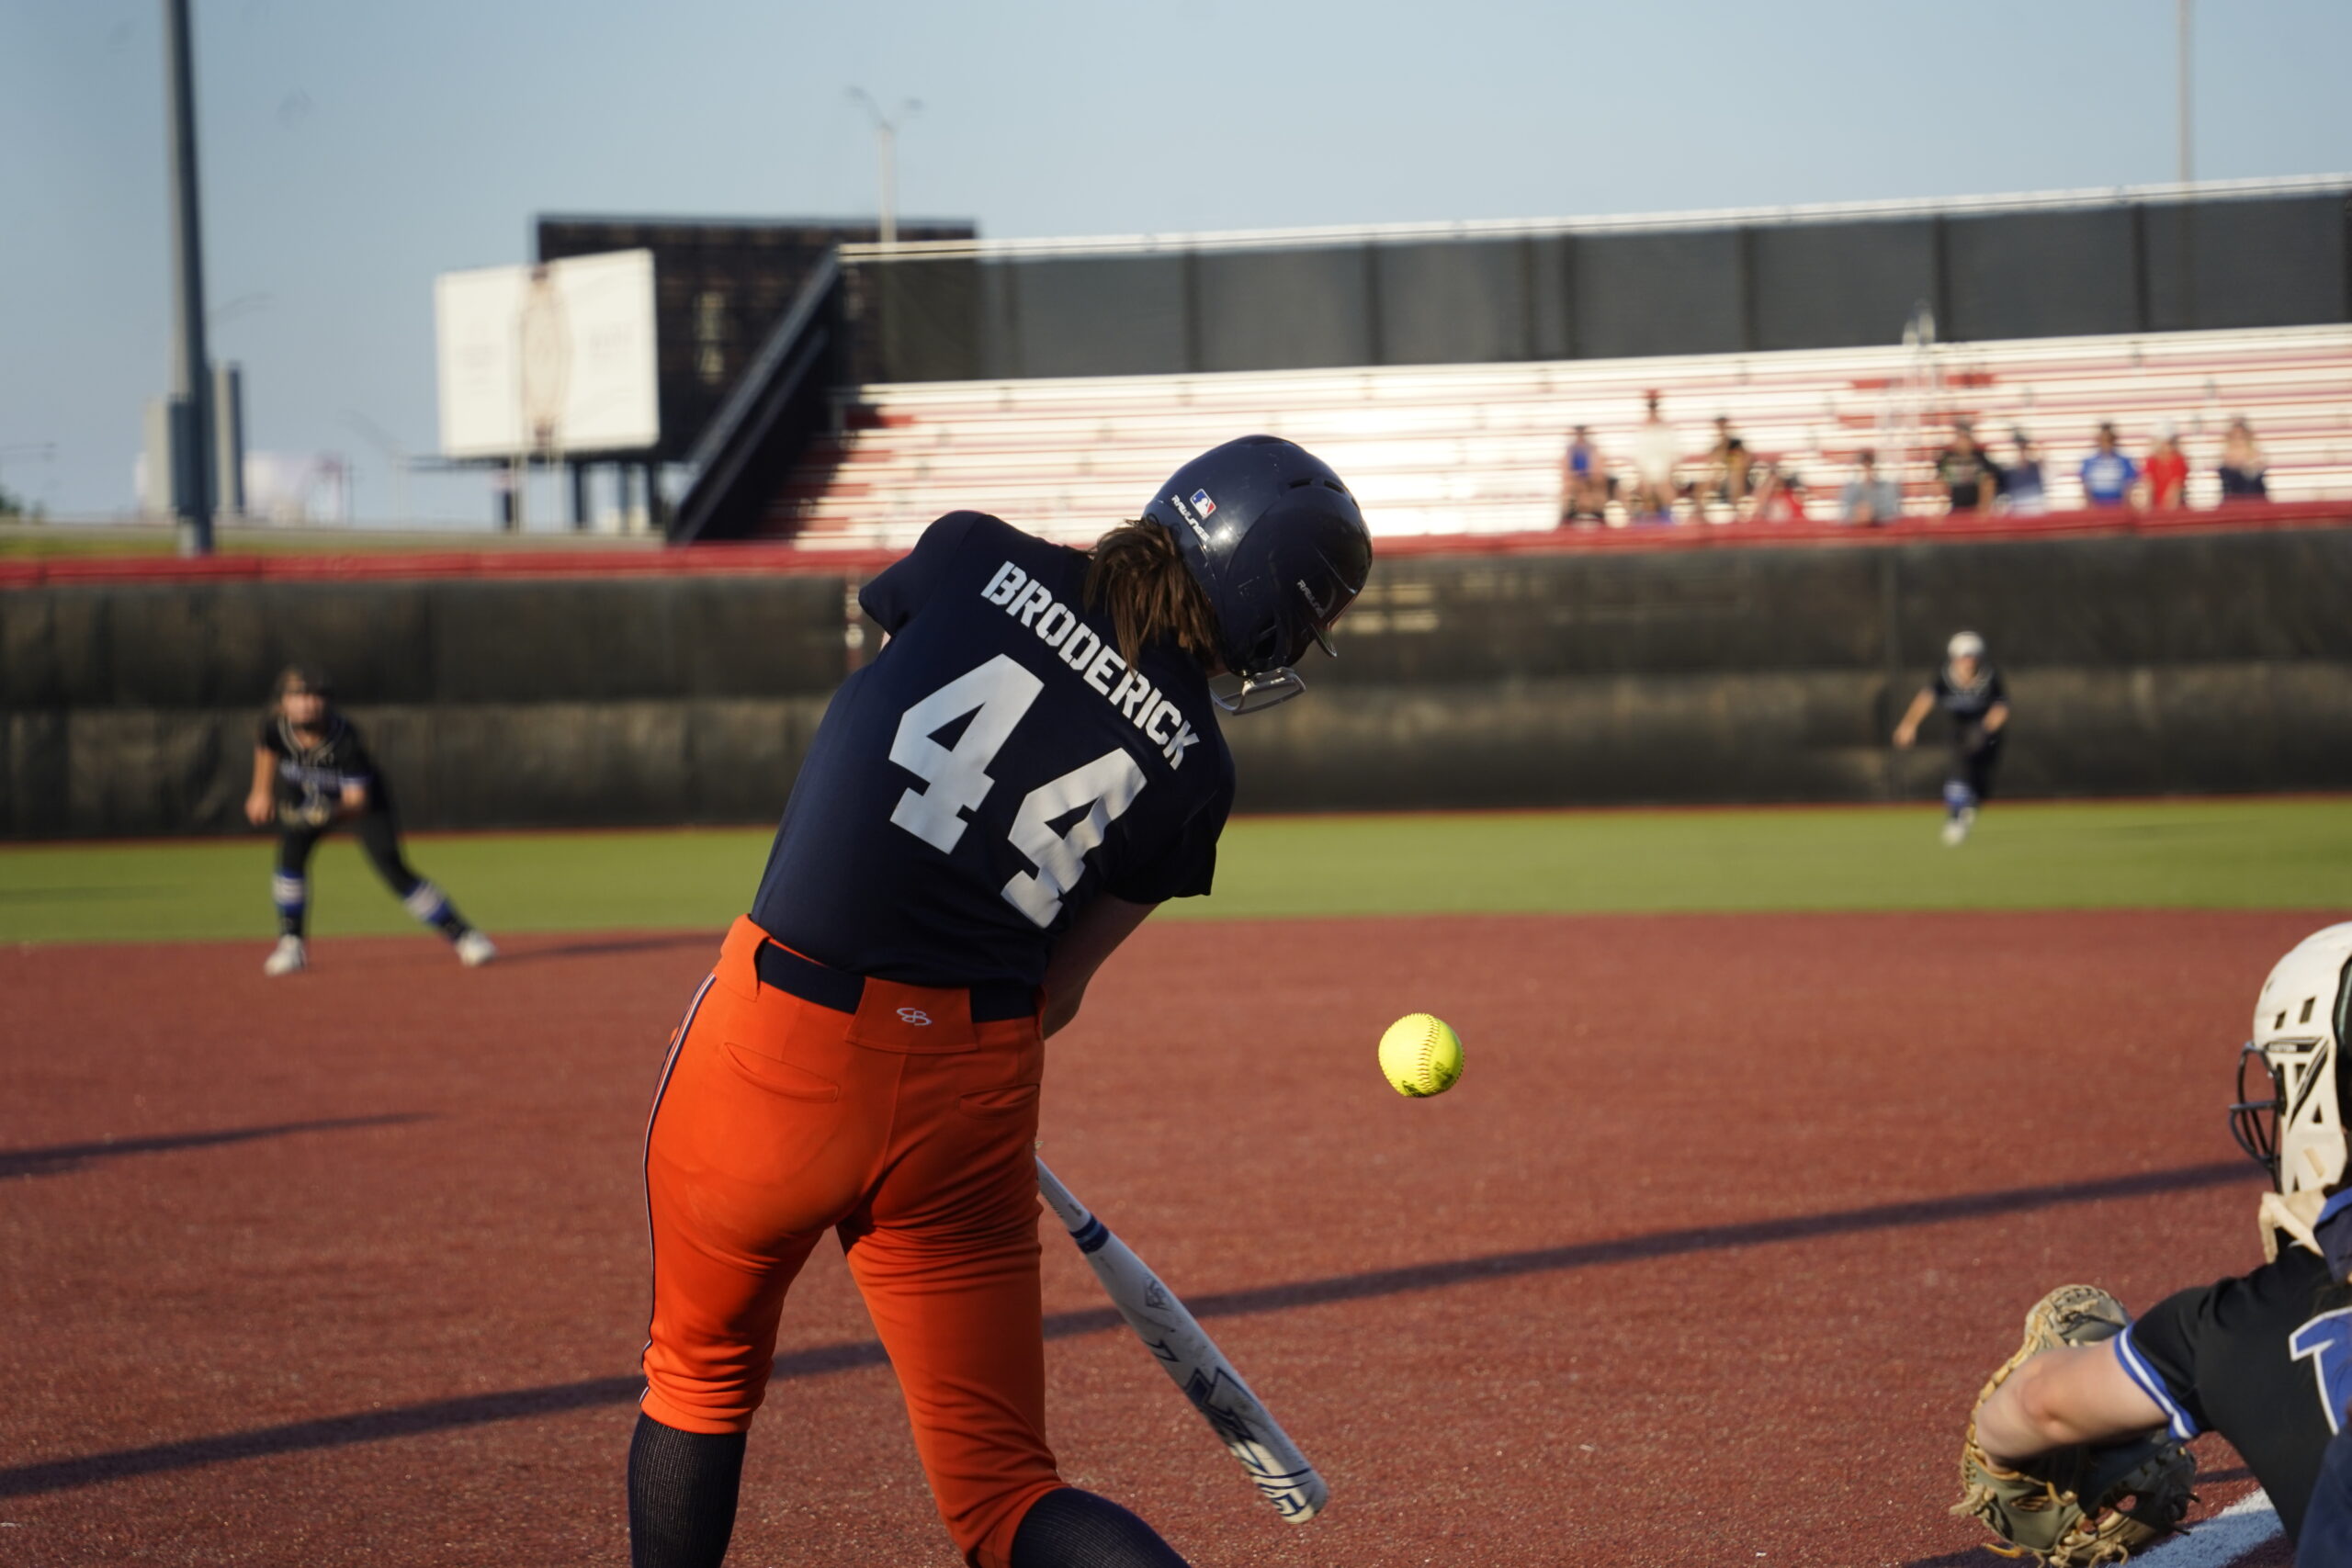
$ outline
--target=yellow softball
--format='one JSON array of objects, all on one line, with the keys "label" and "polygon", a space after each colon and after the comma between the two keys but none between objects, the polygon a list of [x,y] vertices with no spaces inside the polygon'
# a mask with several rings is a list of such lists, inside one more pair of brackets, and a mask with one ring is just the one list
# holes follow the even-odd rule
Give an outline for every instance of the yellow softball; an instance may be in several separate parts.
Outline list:
[{"label": "yellow softball", "polygon": [[1461,1041],[1451,1026],[1430,1013],[1414,1013],[1398,1020],[1386,1030],[1379,1043],[1378,1056],[1385,1077],[1400,1094],[1414,1098],[1433,1096],[1450,1089],[1462,1075],[1464,1061]]}]

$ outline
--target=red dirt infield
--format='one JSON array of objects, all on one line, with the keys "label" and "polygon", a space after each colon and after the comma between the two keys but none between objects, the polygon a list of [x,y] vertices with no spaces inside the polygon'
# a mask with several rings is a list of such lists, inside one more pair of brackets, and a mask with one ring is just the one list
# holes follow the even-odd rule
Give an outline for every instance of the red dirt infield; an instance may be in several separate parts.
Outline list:
[{"label": "red dirt infield", "polygon": [[[1136,1507],[1200,1564],[1989,1564],[1973,1523],[1946,1517],[1965,1405],[2043,1290],[2081,1278],[2133,1305],[2255,1263],[2257,1177],[2224,1129],[2234,1057],[2261,975],[2316,915],[2098,914],[1551,917],[1199,924],[1148,928],[1096,984],[1084,1019],[1051,1047],[1044,1150],[1058,1173],[1185,1298],[1331,1482],[1327,1516],[1303,1527],[1277,1521],[1108,1309],[1080,1258],[1049,1229],[1046,1257],[1053,1429],[1068,1476]],[[716,947],[712,937],[517,938],[502,964],[467,972],[429,938],[322,941],[308,976],[265,981],[257,944],[0,951],[0,1563],[623,1562],[622,1470],[646,1303],[637,1146],[665,1036]],[[821,1248],[786,1309],[776,1383],[752,1438],[734,1562],[952,1565],[915,1464],[892,1381],[836,1253]],[[1469,1066],[1453,1094],[1408,1102],[1382,1084],[1372,1047],[1391,1018],[1425,1008],[1457,1024]],[[2206,1442],[2211,1505],[2247,1489],[2235,1457]]]}]

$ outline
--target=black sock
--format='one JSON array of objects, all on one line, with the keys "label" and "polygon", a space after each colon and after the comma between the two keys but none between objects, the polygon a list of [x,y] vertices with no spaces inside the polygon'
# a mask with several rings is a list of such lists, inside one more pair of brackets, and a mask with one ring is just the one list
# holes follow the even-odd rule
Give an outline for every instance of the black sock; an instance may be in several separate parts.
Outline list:
[{"label": "black sock", "polygon": [[1114,1502],[1081,1490],[1067,1487],[1046,1494],[1030,1509],[1016,1532],[1011,1554],[1012,1568],[1186,1568],[1185,1561],[1145,1522]]},{"label": "black sock", "polygon": [[744,1434],[709,1435],[682,1432],[640,1414],[629,1450],[628,1501],[632,1568],[718,1568],[725,1557],[734,1524],[746,1438]]}]

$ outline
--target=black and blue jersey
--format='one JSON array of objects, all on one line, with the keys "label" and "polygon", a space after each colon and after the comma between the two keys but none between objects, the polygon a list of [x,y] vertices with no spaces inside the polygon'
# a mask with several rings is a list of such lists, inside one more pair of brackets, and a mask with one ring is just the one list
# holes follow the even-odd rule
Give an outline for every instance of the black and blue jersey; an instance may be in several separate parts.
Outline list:
[{"label": "black and blue jersey", "polygon": [[990,515],[956,512],[931,525],[911,554],[867,583],[859,602],[890,639],[833,697],[790,795],[750,915],[782,944],[836,968],[919,986],[965,986],[998,979],[1041,984],[1053,942],[1084,904],[1103,892],[1140,905],[1207,893],[1235,783],[1204,671],[1173,644],[1155,643],[1131,670],[1117,649],[1110,618],[1084,604],[1085,554],[1029,536]]},{"label": "black and blue jersey", "polygon": [[1935,703],[1962,731],[1982,726],[1992,706],[2007,702],[2005,684],[1999,671],[1988,663],[1980,663],[1973,679],[1964,683],[1954,681],[1949,666],[1939,669],[1928,688]]},{"label": "black and blue jersey", "polygon": [[281,809],[320,809],[334,807],[344,789],[356,785],[368,787],[368,810],[384,810],[387,795],[377,776],[375,765],[356,728],[341,713],[329,710],[315,731],[300,731],[280,714],[263,717],[255,733],[255,744],[274,758],[274,800]]},{"label": "black and blue jersey", "polygon": [[2352,1399],[2352,1292],[2336,1286],[2323,1258],[2283,1240],[2278,1259],[2248,1274],[2174,1294],[2143,1315],[2112,1342],[2126,1372],[2165,1413],[2172,1435],[2183,1442],[2206,1430],[2219,1431],[2237,1450],[2272,1500],[2291,1540],[2298,1533],[2327,1446]]}]

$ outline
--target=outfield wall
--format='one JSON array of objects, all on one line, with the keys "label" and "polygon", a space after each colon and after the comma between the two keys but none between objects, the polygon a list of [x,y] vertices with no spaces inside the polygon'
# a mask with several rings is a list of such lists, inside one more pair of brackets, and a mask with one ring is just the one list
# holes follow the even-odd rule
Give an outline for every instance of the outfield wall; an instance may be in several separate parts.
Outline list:
[{"label": "outfield wall", "polygon": [[1945,768],[1941,729],[1932,722],[1921,750],[1898,755],[1884,739],[1955,629],[1983,632],[2007,673],[2018,716],[2000,785],[2036,795],[2344,789],[2352,776],[2352,529],[2251,534],[1591,556],[1424,558],[1385,569],[1343,626],[1340,660],[1308,670],[1317,697],[1229,728],[1250,805],[1264,808],[1886,799],[1934,795]]},{"label": "outfield wall", "polygon": [[277,670],[297,659],[324,665],[384,769],[403,819],[413,826],[467,827],[752,821],[773,815],[844,665],[843,581],[828,576],[628,577],[591,580],[188,582],[50,587],[0,592],[0,830],[17,838],[242,830],[254,728]]},{"label": "outfield wall", "polygon": [[[2018,715],[2002,785],[2018,794],[2053,795],[2352,789],[2352,526],[2156,536],[1389,558],[1342,628],[1340,662],[1310,658],[1310,698],[1227,727],[1240,760],[1244,810],[1882,798],[1932,795],[1941,773],[1938,749],[1897,757],[1883,739],[1953,628],[1982,630],[2007,671]],[[0,833],[20,838],[239,830],[253,728],[274,671],[293,658],[324,662],[370,739],[412,826],[465,827],[760,821],[776,814],[830,692],[859,654],[841,575],[706,575],[503,581],[70,582],[0,592]]]}]

